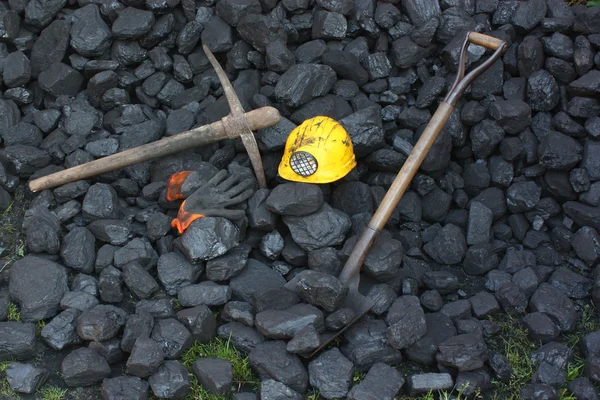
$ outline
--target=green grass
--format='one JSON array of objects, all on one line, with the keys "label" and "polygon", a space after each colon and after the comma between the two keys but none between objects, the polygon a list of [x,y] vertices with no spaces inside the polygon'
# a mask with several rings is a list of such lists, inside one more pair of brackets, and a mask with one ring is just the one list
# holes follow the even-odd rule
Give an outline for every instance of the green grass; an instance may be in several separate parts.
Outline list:
[{"label": "green grass", "polygon": [[[537,369],[529,357],[532,352],[542,346],[541,342],[535,341],[530,338],[526,329],[521,326],[519,322],[509,315],[504,315],[489,318],[501,327],[501,333],[488,343],[490,348],[495,350],[504,355],[510,363],[513,373],[509,382],[492,381],[493,400],[520,400],[520,390],[531,383],[531,379]],[[578,324],[575,329],[558,340],[573,349],[573,357],[567,366],[567,383],[583,375],[585,361],[578,346],[582,338],[589,333],[600,330],[600,318],[598,312],[590,303],[581,307]],[[576,400],[564,385],[559,391],[560,400]]]},{"label": "green grass", "polygon": [[12,390],[5,376],[5,372],[7,368],[13,361],[11,360],[9,361],[0,362],[0,399],[6,400],[18,398],[16,394]]},{"label": "green grass", "polygon": [[355,370],[355,372],[353,376],[353,385],[355,385],[359,383],[365,378],[366,374],[357,370]]},{"label": "green grass", "polygon": [[[466,400],[470,397],[464,395],[463,392],[466,388],[458,391],[454,396],[451,392],[445,391],[435,391],[431,390],[427,393],[417,397],[413,397],[405,396],[397,398],[395,400],[451,400]],[[482,399],[480,392],[476,391],[469,399],[476,400]]]},{"label": "green grass", "polygon": [[11,302],[8,306],[8,320],[11,321],[20,321],[22,320],[21,313],[20,313],[17,305],[16,304]]},{"label": "green grass", "polygon": [[[234,393],[245,387],[257,390],[259,386],[260,382],[258,378],[254,376],[250,367],[248,357],[242,354],[231,344],[229,340],[224,340],[220,338],[216,338],[207,344],[196,343],[187,351],[183,355],[181,360],[184,365],[190,372],[190,378],[192,382],[192,392],[185,398],[188,400],[226,400],[232,398]],[[232,396],[219,396],[210,394],[199,385],[195,376],[191,371],[194,363],[199,358],[218,358],[227,360],[231,363],[233,379]]]},{"label": "green grass", "polygon": [[68,390],[53,386],[46,386],[48,387],[41,388],[38,392],[39,395],[43,397],[39,398],[42,400],[61,400],[65,399]]},{"label": "green grass", "polygon": [[36,324],[36,333],[39,338],[41,335],[42,329],[46,326],[46,322],[42,320],[39,320]]},{"label": "green grass", "polygon": [[566,0],[566,1],[569,6],[580,5],[585,5],[588,7],[600,6],[600,0]]}]

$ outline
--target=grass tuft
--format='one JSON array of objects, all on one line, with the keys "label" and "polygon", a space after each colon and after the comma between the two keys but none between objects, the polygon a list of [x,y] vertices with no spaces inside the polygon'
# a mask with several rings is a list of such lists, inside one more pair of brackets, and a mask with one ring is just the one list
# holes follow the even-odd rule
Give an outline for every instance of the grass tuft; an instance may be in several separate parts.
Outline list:
[{"label": "grass tuft", "polygon": [[4,373],[9,365],[14,361],[2,361],[4,362],[0,362],[0,373]]},{"label": "grass tuft", "polygon": [[18,306],[14,303],[10,302],[8,306],[8,317],[7,317],[9,321],[21,321],[22,319],[21,314],[19,311]]},{"label": "grass tuft", "polygon": [[198,384],[195,374],[191,373],[194,362],[199,358],[218,358],[227,360],[232,364],[233,386],[232,390],[236,392],[243,387],[248,387],[257,390],[260,384],[259,379],[254,376],[250,367],[248,357],[240,353],[229,341],[217,337],[208,343],[196,343],[187,351],[182,356],[181,361],[186,368],[190,371],[190,378],[192,382],[192,392],[185,398],[188,400],[226,400],[232,397],[219,396],[210,394]]},{"label": "grass tuft", "polygon": [[36,324],[36,334],[38,337],[41,336],[42,329],[46,326],[46,322],[43,320],[39,320]]},{"label": "grass tuft", "polygon": [[526,386],[531,383],[531,379],[535,371],[534,365],[530,358],[530,354],[535,350],[541,346],[541,342],[533,341],[529,338],[527,330],[523,328],[509,315],[504,315],[501,317],[491,317],[490,319],[501,327],[501,332],[494,340],[490,340],[491,347],[506,357],[512,370],[512,374],[509,382],[503,382],[493,379],[492,384],[494,395],[493,400],[520,400],[520,391]]},{"label": "grass tuft", "polygon": [[365,378],[366,374],[363,372],[356,370],[355,371],[353,377],[353,384],[355,385],[359,383]]},{"label": "grass tuft", "polygon": [[40,400],[62,400],[66,397],[67,391],[67,389],[62,389],[58,387],[52,386],[48,386],[43,388],[38,391],[38,394],[42,396]]},{"label": "grass tuft", "polygon": [[580,5],[584,5],[588,7],[600,6],[600,0],[566,0],[566,1],[569,6]]}]

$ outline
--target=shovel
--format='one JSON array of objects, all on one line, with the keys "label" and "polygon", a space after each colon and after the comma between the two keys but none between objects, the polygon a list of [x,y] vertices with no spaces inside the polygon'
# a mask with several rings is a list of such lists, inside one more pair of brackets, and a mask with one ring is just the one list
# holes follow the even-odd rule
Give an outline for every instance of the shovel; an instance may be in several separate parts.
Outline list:
[{"label": "shovel", "polygon": [[29,182],[29,188],[32,192],[36,192],[57,187],[64,184],[91,177],[186,150],[215,142],[220,140],[240,138],[247,152],[259,184],[262,189],[267,187],[263,166],[258,147],[252,131],[268,128],[280,122],[281,116],[278,110],[273,107],[264,107],[244,113],[242,106],[232,86],[224,72],[212,53],[207,46],[203,45],[204,51],[216,72],[221,84],[230,107],[230,114],[219,121],[141,146],[118,153],[33,180]]},{"label": "shovel", "polygon": [[[448,93],[432,117],[389,189],[368,225],[362,233],[339,276],[339,280],[349,289],[348,294],[340,307],[353,310],[355,317],[349,324],[326,339],[309,357],[314,356],[371,310],[374,305],[373,301],[358,291],[361,267],[373,243],[387,222],[420,166],[454,109],[458,100],[472,81],[491,65],[509,48],[507,43],[497,38],[475,32],[467,32],[466,37],[462,45],[457,76]],[[495,50],[492,56],[465,76],[467,46],[470,44],[478,45]]]}]

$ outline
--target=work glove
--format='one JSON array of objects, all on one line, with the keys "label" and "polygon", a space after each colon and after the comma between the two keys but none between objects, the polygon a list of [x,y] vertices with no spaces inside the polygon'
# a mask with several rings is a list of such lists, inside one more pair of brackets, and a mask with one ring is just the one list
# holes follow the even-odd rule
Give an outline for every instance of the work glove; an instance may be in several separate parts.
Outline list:
[{"label": "work glove", "polygon": [[182,234],[189,225],[197,219],[205,217],[222,217],[234,220],[240,219],[245,216],[245,211],[228,209],[226,207],[237,205],[249,199],[254,193],[254,181],[251,179],[242,179],[243,175],[236,173],[229,175],[226,170],[221,170],[212,178],[208,182],[201,186],[189,197],[182,203],[178,212],[177,218],[172,221],[171,226],[175,228]]}]

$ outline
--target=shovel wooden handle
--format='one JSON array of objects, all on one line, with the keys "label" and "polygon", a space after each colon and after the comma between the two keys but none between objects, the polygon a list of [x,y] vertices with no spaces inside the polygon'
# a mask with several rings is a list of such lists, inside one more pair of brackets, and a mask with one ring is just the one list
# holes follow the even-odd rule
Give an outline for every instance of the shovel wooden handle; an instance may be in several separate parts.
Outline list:
[{"label": "shovel wooden handle", "polygon": [[[36,192],[60,186],[64,184],[91,177],[176,153],[180,151],[204,145],[229,138],[222,121],[218,121],[213,123],[138,147],[121,152],[87,163],[39,178],[29,182],[29,188],[32,192]],[[267,128],[280,122],[281,116],[278,110],[272,107],[264,107],[244,113],[249,127],[253,131]]]},{"label": "shovel wooden handle", "polygon": [[490,49],[495,50],[507,43],[502,40],[492,36],[483,34],[476,32],[469,32],[468,39],[471,43],[485,47]]}]

